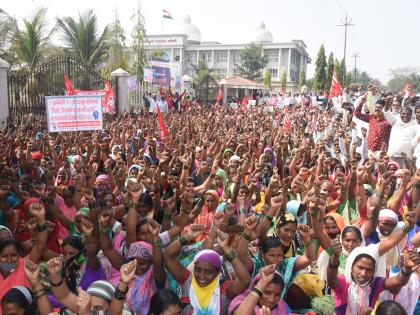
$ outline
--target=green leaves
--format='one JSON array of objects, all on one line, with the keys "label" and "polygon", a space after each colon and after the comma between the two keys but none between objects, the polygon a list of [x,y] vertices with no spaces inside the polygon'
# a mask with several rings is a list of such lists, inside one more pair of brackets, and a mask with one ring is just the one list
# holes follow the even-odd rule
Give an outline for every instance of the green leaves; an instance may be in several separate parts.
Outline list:
[{"label": "green leaves", "polygon": [[262,46],[260,45],[251,44],[246,47],[240,52],[241,62],[239,65],[237,65],[240,75],[248,79],[253,80],[257,80],[262,78],[262,71],[268,62],[268,58],[262,52]]}]

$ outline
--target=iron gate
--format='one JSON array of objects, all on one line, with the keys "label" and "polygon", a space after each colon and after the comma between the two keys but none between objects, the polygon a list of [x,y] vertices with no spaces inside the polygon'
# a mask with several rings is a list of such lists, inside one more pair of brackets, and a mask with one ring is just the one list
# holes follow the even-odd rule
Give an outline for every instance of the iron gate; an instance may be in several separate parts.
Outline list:
[{"label": "iron gate", "polygon": [[[90,67],[70,57],[64,57],[50,60],[36,68],[33,72],[29,74],[16,71],[9,71],[8,76],[8,93],[9,115],[11,121],[18,124],[21,123],[24,118],[31,113],[42,122],[46,122],[45,96],[65,95],[64,75],[68,76],[73,85],[74,89],[85,90],[95,90],[104,89],[106,80]],[[114,92],[116,96],[116,86],[110,81],[113,86]],[[117,98],[115,96],[115,106],[118,110]]]}]

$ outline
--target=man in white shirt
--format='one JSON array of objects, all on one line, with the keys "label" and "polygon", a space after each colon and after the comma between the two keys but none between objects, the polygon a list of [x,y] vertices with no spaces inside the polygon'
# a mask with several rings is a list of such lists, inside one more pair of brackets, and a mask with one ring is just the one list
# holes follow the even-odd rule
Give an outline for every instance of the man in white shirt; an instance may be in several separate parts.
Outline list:
[{"label": "man in white shirt", "polygon": [[149,112],[151,113],[155,112],[157,104],[156,103],[156,94],[153,94],[153,97],[148,97],[148,99],[150,103]]},{"label": "man in white shirt", "polygon": [[385,118],[391,123],[392,127],[389,144],[388,150],[388,154],[392,160],[398,162],[403,167],[403,159],[401,153],[405,153],[409,157],[411,157],[413,149],[412,141],[416,134],[417,123],[411,120],[412,114],[411,108],[407,107],[403,107],[401,111],[399,116],[395,117],[392,113],[385,112]]},{"label": "man in white shirt", "polygon": [[157,107],[158,105],[162,113],[165,113],[169,111],[168,103],[167,102],[165,98],[166,97],[161,97],[161,100],[157,103]]},{"label": "man in white shirt", "polygon": [[420,169],[420,101],[418,101],[417,103],[416,101],[415,112],[415,116],[417,125],[416,128],[416,132],[415,136],[412,140],[413,150],[413,155],[417,158],[416,163],[416,167]]}]

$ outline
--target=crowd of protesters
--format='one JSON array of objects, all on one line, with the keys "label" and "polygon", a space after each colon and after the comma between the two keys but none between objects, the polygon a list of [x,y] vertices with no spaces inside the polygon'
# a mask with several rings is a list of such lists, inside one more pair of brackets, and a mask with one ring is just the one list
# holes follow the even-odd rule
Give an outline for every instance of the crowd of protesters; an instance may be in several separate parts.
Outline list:
[{"label": "crowd of protesters", "polygon": [[[376,96],[369,91],[356,95],[344,94],[336,104],[322,97],[284,95],[281,105],[270,103],[270,97],[259,97],[255,105],[233,109],[225,104],[207,107],[185,96],[170,93],[148,96],[147,111],[122,113],[106,120],[101,131],[61,133],[50,133],[30,114],[21,125],[6,124],[0,134],[0,285],[1,315],[56,314],[220,315],[318,314],[383,315],[420,314],[420,164],[420,103],[415,96],[401,98],[396,95]],[[165,135],[154,111],[161,103],[169,135]]]}]

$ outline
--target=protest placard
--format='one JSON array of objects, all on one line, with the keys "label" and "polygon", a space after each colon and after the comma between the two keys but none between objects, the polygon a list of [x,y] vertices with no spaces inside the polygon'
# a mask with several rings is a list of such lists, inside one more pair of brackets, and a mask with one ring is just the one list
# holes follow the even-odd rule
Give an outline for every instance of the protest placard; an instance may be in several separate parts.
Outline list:
[{"label": "protest placard", "polygon": [[55,132],[80,131],[97,130],[101,130],[103,125],[102,108],[102,96],[82,96],[46,96],[45,98],[48,126],[48,132]]}]

